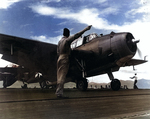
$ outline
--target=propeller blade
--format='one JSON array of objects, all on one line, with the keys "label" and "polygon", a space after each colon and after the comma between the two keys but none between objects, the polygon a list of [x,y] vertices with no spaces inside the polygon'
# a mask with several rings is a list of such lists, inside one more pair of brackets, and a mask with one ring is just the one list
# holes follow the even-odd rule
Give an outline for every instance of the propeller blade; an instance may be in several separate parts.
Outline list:
[{"label": "propeller blade", "polygon": [[140,58],[142,59],[142,54],[139,48],[137,46],[137,51]]}]

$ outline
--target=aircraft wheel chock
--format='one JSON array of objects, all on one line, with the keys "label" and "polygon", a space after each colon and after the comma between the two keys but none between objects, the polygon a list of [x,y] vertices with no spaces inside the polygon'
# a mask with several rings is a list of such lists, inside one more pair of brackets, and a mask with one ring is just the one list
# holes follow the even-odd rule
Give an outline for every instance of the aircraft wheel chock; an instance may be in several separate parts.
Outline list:
[{"label": "aircraft wheel chock", "polygon": [[111,82],[111,86],[112,90],[117,91],[120,89],[121,85],[120,81],[117,79],[113,79]]},{"label": "aircraft wheel chock", "polygon": [[83,80],[78,80],[76,86],[80,91],[84,91],[87,90],[88,84],[87,79],[81,79]]}]

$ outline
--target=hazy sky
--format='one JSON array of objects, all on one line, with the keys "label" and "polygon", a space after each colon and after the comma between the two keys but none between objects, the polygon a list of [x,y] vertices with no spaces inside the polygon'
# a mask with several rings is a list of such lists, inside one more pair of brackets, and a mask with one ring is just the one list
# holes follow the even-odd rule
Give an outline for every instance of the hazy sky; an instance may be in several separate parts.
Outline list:
[{"label": "hazy sky", "polygon": [[[62,31],[65,26],[70,29],[72,34],[76,33],[84,28],[88,25],[93,25],[92,29],[84,34],[86,35],[94,32],[98,34],[106,34],[112,31],[117,32],[130,32],[134,35],[135,39],[140,39],[138,46],[142,53],[142,60],[145,55],[150,55],[149,48],[149,44],[150,36],[149,38],[150,26],[150,0],[90,0],[0,0],[0,33],[31,39],[39,40],[56,44],[60,39],[62,35]],[[150,79],[150,73],[149,66],[150,68],[150,63],[146,63],[146,64],[135,67],[137,70],[132,72],[132,67],[127,68],[123,68],[118,72],[113,74],[115,77],[121,79],[128,80],[131,75],[132,77],[136,71],[138,74],[138,78]],[[94,80],[105,81],[108,82],[109,80],[105,74],[104,76],[97,77],[91,79]],[[8,65],[6,62],[0,61],[0,66]],[[134,58],[140,58],[137,54]],[[146,58],[149,60],[149,57]]]}]

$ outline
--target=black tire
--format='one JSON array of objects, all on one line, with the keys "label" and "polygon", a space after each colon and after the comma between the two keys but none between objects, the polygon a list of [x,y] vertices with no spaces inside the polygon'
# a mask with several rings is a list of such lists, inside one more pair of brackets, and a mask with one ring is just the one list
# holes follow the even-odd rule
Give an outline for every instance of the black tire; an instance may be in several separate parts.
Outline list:
[{"label": "black tire", "polygon": [[42,89],[46,89],[47,88],[46,81],[42,81],[41,83],[40,81],[40,86]]},{"label": "black tire", "polygon": [[27,89],[27,87],[28,89],[27,84],[23,84],[25,85],[21,86],[22,89]]},{"label": "black tire", "polygon": [[80,79],[82,80],[78,80],[76,86],[78,90],[82,91],[86,91],[88,86],[88,84],[87,79]]},{"label": "black tire", "polygon": [[117,79],[113,79],[111,82],[111,89],[115,91],[118,91],[120,89],[121,85],[120,81]]}]

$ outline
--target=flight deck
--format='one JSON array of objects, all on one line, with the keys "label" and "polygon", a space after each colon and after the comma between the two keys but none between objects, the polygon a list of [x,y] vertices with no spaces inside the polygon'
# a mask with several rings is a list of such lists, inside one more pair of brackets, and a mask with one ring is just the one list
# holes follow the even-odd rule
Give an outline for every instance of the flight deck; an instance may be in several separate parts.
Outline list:
[{"label": "flight deck", "polygon": [[91,89],[87,89],[89,90],[83,92],[76,89],[65,89],[64,92],[64,96],[69,97],[66,99],[58,99],[55,95],[55,90],[53,89],[47,89],[43,90],[39,89],[17,89],[13,88],[15,89],[0,89],[0,119],[102,119],[100,118],[109,119],[121,119],[144,119],[148,119],[150,115],[150,90],[130,90],[123,90],[115,91],[109,90]]}]

